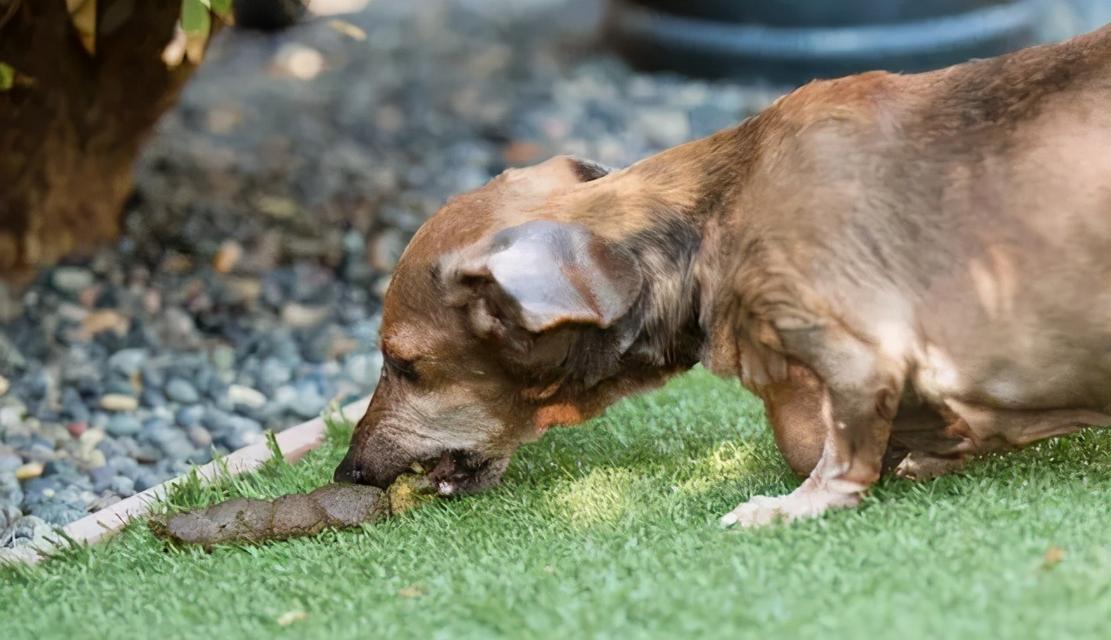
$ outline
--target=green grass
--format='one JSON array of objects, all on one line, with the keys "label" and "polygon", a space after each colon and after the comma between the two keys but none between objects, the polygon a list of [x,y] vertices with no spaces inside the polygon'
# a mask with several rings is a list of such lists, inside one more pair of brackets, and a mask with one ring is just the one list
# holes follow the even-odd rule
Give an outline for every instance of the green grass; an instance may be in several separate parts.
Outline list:
[{"label": "green grass", "polygon": [[[444,638],[832,637],[957,638],[1107,638],[1111,619],[1111,432],[1096,430],[976,464],[967,474],[917,484],[891,479],[881,483],[861,508],[798,524],[755,531],[722,531],[716,519],[750,494],[785,492],[796,483],[776,452],[757,402],[737,386],[697,371],[654,394],[623,403],[587,426],[557,431],[520,452],[500,488],[476,497],[441,501],[378,525],[253,548],[225,548],[212,552],[165,549],[140,525],[100,548],[74,550],[37,568],[0,572],[0,637],[15,638],[155,637]],[[327,479],[345,444],[341,433],[298,465],[272,464],[263,472],[213,489],[190,485],[172,498],[177,506],[205,504],[230,493],[263,496],[311,488]],[[1065,552],[1059,563],[1044,561],[1052,546]]]}]

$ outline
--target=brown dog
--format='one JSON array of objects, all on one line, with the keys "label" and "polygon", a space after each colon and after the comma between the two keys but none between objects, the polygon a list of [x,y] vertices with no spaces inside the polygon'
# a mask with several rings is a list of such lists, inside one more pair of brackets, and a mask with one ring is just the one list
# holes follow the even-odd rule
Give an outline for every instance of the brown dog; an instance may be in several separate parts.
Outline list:
[{"label": "brown dog", "polygon": [[1111,81],[1111,27],[1067,42],[918,75],[873,73],[806,85],[740,125],[612,172],[567,156],[503,174],[481,189],[453,199],[414,236],[386,296],[381,334],[385,365],[380,384],[335,478],[384,485],[415,462],[427,464],[441,494],[476,491],[497,481],[515,449],[551,426],[579,423],[627,394],[654,386],[699,362],[721,376],[736,376],[764,399],[780,448],[806,482],[786,497],[754,497],[724,517],[724,524],[752,525],[819,514],[830,507],[855,505],[888,462],[910,477],[951,471],[967,457],[1111,422]]}]

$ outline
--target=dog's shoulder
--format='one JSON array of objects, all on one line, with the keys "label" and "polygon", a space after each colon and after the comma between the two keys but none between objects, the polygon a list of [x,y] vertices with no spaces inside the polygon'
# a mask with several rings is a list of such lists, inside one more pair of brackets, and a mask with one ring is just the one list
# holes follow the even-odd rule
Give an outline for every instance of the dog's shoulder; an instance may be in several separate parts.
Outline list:
[{"label": "dog's shoulder", "polygon": [[889,117],[900,100],[901,89],[905,82],[905,77],[898,74],[880,71],[876,71],[830,80],[815,80],[779,98],[772,106],[771,115],[784,133],[795,137],[804,136],[809,132],[859,132],[883,123]]}]

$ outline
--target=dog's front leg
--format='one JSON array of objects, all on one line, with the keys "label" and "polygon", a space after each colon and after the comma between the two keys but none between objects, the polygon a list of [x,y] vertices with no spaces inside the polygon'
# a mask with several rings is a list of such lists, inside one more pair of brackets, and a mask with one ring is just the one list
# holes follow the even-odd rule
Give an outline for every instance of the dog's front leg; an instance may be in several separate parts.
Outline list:
[{"label": "dog's front leg", "polygon": [[889,366],[867,345],[844,333],[833,340],[825,330],[821,336],[812,334],[806,338],[809,365],[823,382],[822,405],[814,429],[824,431],[826,435],[821,454],[816,466],[802,485],[788,495],[776,497],[757,496],[740,505],[722,518],[722,525],[759,526],[779,520],[791,520],[816,516],[831,508],[856,506],[867,488],[878,479],[902,387],[902,377],[895,367]]}]

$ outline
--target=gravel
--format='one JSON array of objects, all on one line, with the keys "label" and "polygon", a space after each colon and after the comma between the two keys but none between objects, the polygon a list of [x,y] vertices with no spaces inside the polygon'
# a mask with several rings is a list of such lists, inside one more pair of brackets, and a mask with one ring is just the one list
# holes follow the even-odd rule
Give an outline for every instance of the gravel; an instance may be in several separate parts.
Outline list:
[{"label": "gravel", "polygon": [[320,414],[330,401],[351,401],[372,390],[382,364],[376,341],[381,296],[409,235],[450,195],[478,186],[509,166],[532,164],[556,153],[576,153],[613,167],[737,122],[775,99],[778,89],[634,73],[593,45],[601,2],[593,0],[426,0],[370,3],[361,13],[340,17],[367,33],[365,39],[353,38],[324,18],[271,35],[225,29],[175,109],[164,118],[137,166],[135,193],[124,220],[125,233],[116,245],[45,271],[20,292],[0,282],[0,547],[35,544],[60,525],[180,474],[192,465],[263,439],[265,429],[279,430]]},{"label": "gravel", "polygon": [[46,532],[239,447],[263,441],[265,430],[280,430],[319,415],[331,402],[349,402],[371,391],[383,362],[376,348],[380,297],[411,233],[450,195],[478,186],[509,166],[531,164],[557,153],[574,153],[619,166],[662,148],[737,122],[775,97],[777,91],[637,74],[591,47],[589,22],[598,19],[597,2],[578,2],[575,12],[552,0],[465,2],[430,0],[417,3],[371,3],[360,13],[342,17],[368,34],[360,41],[319,19],[275,35],[229,30],[219,38],[175,109],[164,119],[137,166],[135,193],[124,218],[124,236],[113,246],[42,272],[25,289],[0,289],[0,546],[40,541]]}]

